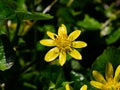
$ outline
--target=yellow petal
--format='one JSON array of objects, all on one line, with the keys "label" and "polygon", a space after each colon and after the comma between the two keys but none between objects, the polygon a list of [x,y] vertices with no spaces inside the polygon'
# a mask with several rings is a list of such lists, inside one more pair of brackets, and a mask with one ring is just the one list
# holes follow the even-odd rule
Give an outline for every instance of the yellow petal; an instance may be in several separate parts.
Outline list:
[{"label": "yellow petal", "polygon": [[59,36],[63,35],[67,35],[67,30],[65,25],[63,24],[59,27],[58,32],[58,34]]},{"label": "yellow petal", "polygon": [[53,48],[47,52],[47,54],[45,56],[45,61],[48,62],[52,61],[58,57],[59,53],[59,49],[56,47],[54,48]]},{"label": "yellow petal", "polygon": [[90,81],[90,84],[95,87],[99,89],[104,90],[102,89],[104,85],[104,84],[101,83],[96,81]]},{"label": "yellow petal", "polygon": [[113,80],[113,67],[111,63],[109,63],[111,62],[107,63],[106,67],[105,76],[107,81],[111,80],[112,78]]},{"label": "yellow petal", "polygon": [[87,85],[83,85],[80,90],[87,90]]},{"label": "yellow petal", "polygon": [[60,52],[59,59],[59,63],[62,67],[65,63],[66,61],[66,52]]},{"label": "yellow petal", "polygon": [[82,41],[73,41],[72,43],[72,47],[77,48],[82,48],[87,46],[87,43],[86,43]]},{"label": "yellow petal", "polygon": [[73,31],[71,34],[70,32],[69,38],[72,42],[73,41],[78,38],[81,32],[80,30],[77,30]]},{"label": "yellow petal", "polygon": [[47,35],[52,39],[54,40],[57,36],[56,34],[49,31],[47,31]]},{"label": "yellow petal", "polygon": [[49,46],[55,46],[55,44],[54,40],[50,39],[42,39],[44,40],[40,40],[40,42],[42,45]]},{"label": "yellow petal", "polygon": [[65,86],[66,90],[70,90],[70,88],[69,84],[66,84]]},{"label": "yellow petal", "polygon": [[76,50],[74,49],[70,49],[72,50],[67,53],[72,56],[72,57],[76,59],[81,60],[82,58],[81,54]]},{"label": "yellow petal", "polygon": [[101,74],[97,71],[94,70],[92,73],[96,81],[103,83],[107,83],[106,82],[102,74]]},{"label": "yellow petal", "polygon": [[119,81],[120,79],[120,65],[119,65],[116,70],[115,73],[114,79],[115,81]]}]

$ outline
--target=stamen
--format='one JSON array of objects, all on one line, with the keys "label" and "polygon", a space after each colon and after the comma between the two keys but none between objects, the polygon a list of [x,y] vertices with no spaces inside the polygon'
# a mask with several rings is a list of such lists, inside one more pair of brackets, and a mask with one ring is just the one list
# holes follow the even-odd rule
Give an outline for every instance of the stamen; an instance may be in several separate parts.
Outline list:
[{"label": "stamen", "polygon": [[60,36],[57,36],[55,40],[56,44],[56,45],[60,50],[65,51],[69,50],[71,46],[71,42],[68,38],[68,36],[64,35]]}]

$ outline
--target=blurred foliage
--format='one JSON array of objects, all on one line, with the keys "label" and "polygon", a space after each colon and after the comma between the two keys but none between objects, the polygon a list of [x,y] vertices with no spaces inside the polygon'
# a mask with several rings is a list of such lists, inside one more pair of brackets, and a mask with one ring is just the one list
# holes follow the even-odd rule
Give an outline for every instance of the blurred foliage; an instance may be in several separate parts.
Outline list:
[{"label": "blurred foliage", "polygon": [[[120,63],[120,0],[61,0],[0,0],[0,71],[0,86],[1,90],[10,90],[8,89],[15,90],[65,90],[65,85],[68,84],[75,90],[79,90],[83,84],[88,84],[88,90],[97,90],[91,86],[89,82],[92,78],[91,71],[95,70],[99,71],[104,74],[106,62],[110,61],[113,65],[115,69]],[[39,43],[39,40],[47,38],[46,31],[50,31],[56,33],[59,27],[62,23],[66,25],[68,32],[69,33],[76,29],[80,29],[82,32],[78,40],[87,42],[88,46],[82,49],[78,49],[81,54],[82,54],[83,60],[79,61],[75,60],[67,55],[67,61],[63,67],[60,66],[56,60],[52,62],[48,63],[44,61],[44,57],[46,53],[50,48],[43,46]]]}]

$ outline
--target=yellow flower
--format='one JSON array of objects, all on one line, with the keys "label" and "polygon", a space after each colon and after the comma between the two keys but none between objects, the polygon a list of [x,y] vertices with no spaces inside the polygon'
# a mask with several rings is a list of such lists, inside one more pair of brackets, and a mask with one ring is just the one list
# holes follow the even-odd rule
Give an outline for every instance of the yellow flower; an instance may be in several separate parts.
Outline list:
[{"label": "yellow flower", "polygon": [[73,90],[71,86],[68,84],[66,84],[65,87],[66,90]]},{"label": "yellow flower", "polygon": [[119,83],[120,77],[120,65],[118,66],[115,72],[114,77],[113,75],[113,71],[114,73],[113,68],[113,67],[111,63],[109,62],[108,64],[107,62],[105,74],[105,78],[101,75],[103,74],[101,74],[97,71],[94,70],[92,73],[96,81],[93,80],[90,82],[92,86],[93,86],[101,90],[120,90],[120,81]]},{"label": "yellow flower", "polygon": [[87,85],[83,85],[80,89],[81,90],[87,90]]},{"label": "yellow flower", "polygon": [[78,60],[81,60],[82,58],[81,54],[75,49],[73,48],[82,48],[87,46],[87,44],[85,42],[81,41],[75,41],[73,40],[77,39],[81,32],[80,30],[76,30],[72,32],[68,37],[67,32],[67,30],[65,25],[63,24],[59,27],[58,31],[58,35],[56,35],[56,34],[49,31],[47,31],[47,35],[52,39],[46,39],[40,40],[40,43],[46,46],[55,46],[55,47],[48,51],[46,55],[45,56],[45,61],[48,62],[55,60],[59,55],[59,63],[62,67],[65,63],[66,61],[66,53],[67,53],[74,58]]},{"label": "yellow flower", "polygon": [[[68,84],[67,83],[65,87],[66,89],[67,90],[73,90],[71,86]],[[81,90],[87,90],[87,85],[83,85],[80,89]]]}]

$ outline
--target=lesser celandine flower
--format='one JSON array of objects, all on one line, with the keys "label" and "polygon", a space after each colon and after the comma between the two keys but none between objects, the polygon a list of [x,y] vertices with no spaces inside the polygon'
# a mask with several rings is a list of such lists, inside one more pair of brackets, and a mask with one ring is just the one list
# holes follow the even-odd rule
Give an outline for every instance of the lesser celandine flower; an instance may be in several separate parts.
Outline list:
[{"label": "lesser celandine flower", "polygon": [[103,74],[101,74],[97,71],[93,70],[95,71],[92,72],[94,77],[96,81],[93,80],[90,82],[92,86],[93,86],[101,90],[120,90],[120,80],[119,82],[120,78],[120,65],[118,66],[116,70],[114,76],[113,73],[114,73],[112,64],[109,62],[108,64],[107,62],[105,73],[105,78],[101,75]]},{"label": "lesser celandine flower", "polygon": [[66,84],[65,87],[66,90],[73,90],[71,86],[68,84]]},{"label": "lesser celandine flower", "polygon": [[66,61],[66,53],[67,53],[74,58],[78,60],[81,60],[82,58],[81,54],[74,48],[82,48],[87,46],[87,44],[85,42],[81,41],[75,41],[75,39],[77,39],[81,32],[80,30],[76,30],[71,33],[70,33],[69,37],[67,34],[67,30],[65,25],[63,24],[59,27],[58,31],[58,35],[49,31],[47,31],[47,35],[52,39],[46,39],[40,40],[40,43],[46,46],[55,46],[55,47],[48,51],[48,52],[45,56],[45,61],[49,62],[55,60],[59,55],[59,63],[62,67],[65,63]]},{"label": "lesser celandine flower", "polygon": [[87,90],[87,85],[83,85],[80,89],[81,90]]},{"label": "lesser celandine flower", "polygon": [[[65,87],[66,89],[67,90],[73,90],[71,86],[68,84],[67,83]],[[87,85],[83,85],[80,89],[81,90],[87,90]]]}]

